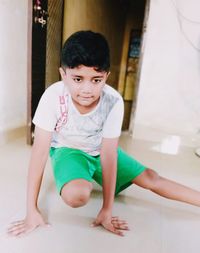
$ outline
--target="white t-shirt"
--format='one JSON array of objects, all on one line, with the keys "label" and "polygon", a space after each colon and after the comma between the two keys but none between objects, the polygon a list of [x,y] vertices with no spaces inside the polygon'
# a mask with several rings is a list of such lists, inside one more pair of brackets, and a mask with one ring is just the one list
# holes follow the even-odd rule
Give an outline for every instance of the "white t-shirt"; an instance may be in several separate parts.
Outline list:
[{"label": "white t-shirt", "polygon": [[63,82],[59,81],[48,87],[42,96],[33,119],[33,123],[37,126],[45,130],[54,132],[51,144],[52,147],[66,147],[78,149],[94,156],[99,154],[101,145],[102,138],[116,138],[120,136],[124,110],[123,99],[119,93],[111,87],[106,84],[103,89],[100,99],[96,107],[90,112],[85,114],[81,114],[74,105],[72,99]]}]

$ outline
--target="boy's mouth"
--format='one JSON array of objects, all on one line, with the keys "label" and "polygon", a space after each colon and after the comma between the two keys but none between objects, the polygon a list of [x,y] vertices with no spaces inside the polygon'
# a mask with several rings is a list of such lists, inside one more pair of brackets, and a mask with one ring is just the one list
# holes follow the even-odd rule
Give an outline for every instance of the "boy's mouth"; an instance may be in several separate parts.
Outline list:
[{"label": "boy's mouth", "polygon": [[88,97],[84,96],[79,96],[79,98],[87,100],[92,98],[92,96],[86,96]]}]

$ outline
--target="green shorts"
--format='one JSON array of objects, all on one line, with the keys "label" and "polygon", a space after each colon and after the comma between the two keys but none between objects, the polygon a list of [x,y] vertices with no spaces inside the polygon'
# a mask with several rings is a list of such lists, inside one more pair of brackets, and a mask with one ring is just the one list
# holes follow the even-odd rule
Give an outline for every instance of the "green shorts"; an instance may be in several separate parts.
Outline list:
[{"label": "green shorts", "polygon": [[[50,153],[57,190],[61,194],[62,187],[67,183],[73,180],[78,179],[84,179],[90,182],[94,180],[100,185],[102,186],[102,170],[100,160],[100,156],[92,156],[80,150],[63,147],[59,148],[51,148]],[[118,148],[117,174],[116,188],[115,193],[116,195],[123,190],[132,184],[132,180],[142,173],[145,169],[147,168],[135,160],[120,148]]]}]

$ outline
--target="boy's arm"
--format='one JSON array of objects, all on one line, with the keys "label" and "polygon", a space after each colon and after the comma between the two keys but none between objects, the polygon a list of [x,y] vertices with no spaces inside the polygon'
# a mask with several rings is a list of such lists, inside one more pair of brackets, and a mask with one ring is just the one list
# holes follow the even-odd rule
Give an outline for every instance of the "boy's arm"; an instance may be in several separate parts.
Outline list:
[{"label": "boy's arm", "polygon": [[117,166],[117,156],[118,138],[114,138],[112,139],[103,139],[102,144],[101,153],[100,153],[102,169],[103,183],[103,209],[108,211],[112,213],[115,191],[116,184]]},{"label": "boy's arm", "polygon": [[117,156],[118,138],[114,138],[110,139],[106,138],[103,138],[102,143],[100,155],[101,159],[102,170],[103,178],[103,206],[96,219],[93,223],[94,226],[101,225],[106,229],[114,233],[119,235],[123,235],[122,231],[119,230],[128,230],[128,227],[126,222],[118,219],[118,217],[112,217],[112,212],[114,200],[116,183],[117,169]]},{"label": "boy's arm", "polygon": [[41,215],[37,205],[38,197],[43,176],[44,170],[48,156],[52,136],[52,132],[49,132],[37,127],[35,129],[35,136],[30,161],[28,173],[27,184],[27,209],[26,218],[23,220],[18,222],[14,222],[8,230],[9,234],[16,236],[29,232],[35,229],[36,227],[41,226],[46,224]]},{"label": "boy's arm", "polygon": [[27,182],[27,214],[31,213],[31,211],[38,208],[37,206],[37,202],[41,184],[45,167],[48,157],[50,145],[52,137],[52,132],[46,131],[38,127],[35,128],[34,142],[31,155],[28,174]]}]

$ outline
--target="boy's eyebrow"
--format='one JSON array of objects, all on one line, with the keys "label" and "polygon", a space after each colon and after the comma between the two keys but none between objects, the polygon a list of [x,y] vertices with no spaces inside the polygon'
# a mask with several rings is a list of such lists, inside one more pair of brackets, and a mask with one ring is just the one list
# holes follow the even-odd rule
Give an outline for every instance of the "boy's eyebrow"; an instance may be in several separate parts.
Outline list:
[{"label": "boy's eyebrow", "polygon": [[103,78],[103,75],[98,75],[100,76],[93,76],[93,78]]},{"label": "boy's eyebrow", "polygon": [[70,75],[73,77],[84,77],[79,75],[74,74]]},{"label": "boy's eyebrow", "polygon": [[[73,77],[76,77],[83,78],[84,76],[74,74],[70,75]],[[103,75],[99,75],[97,76],[92,76],[92,78],[103,78]]]}]

